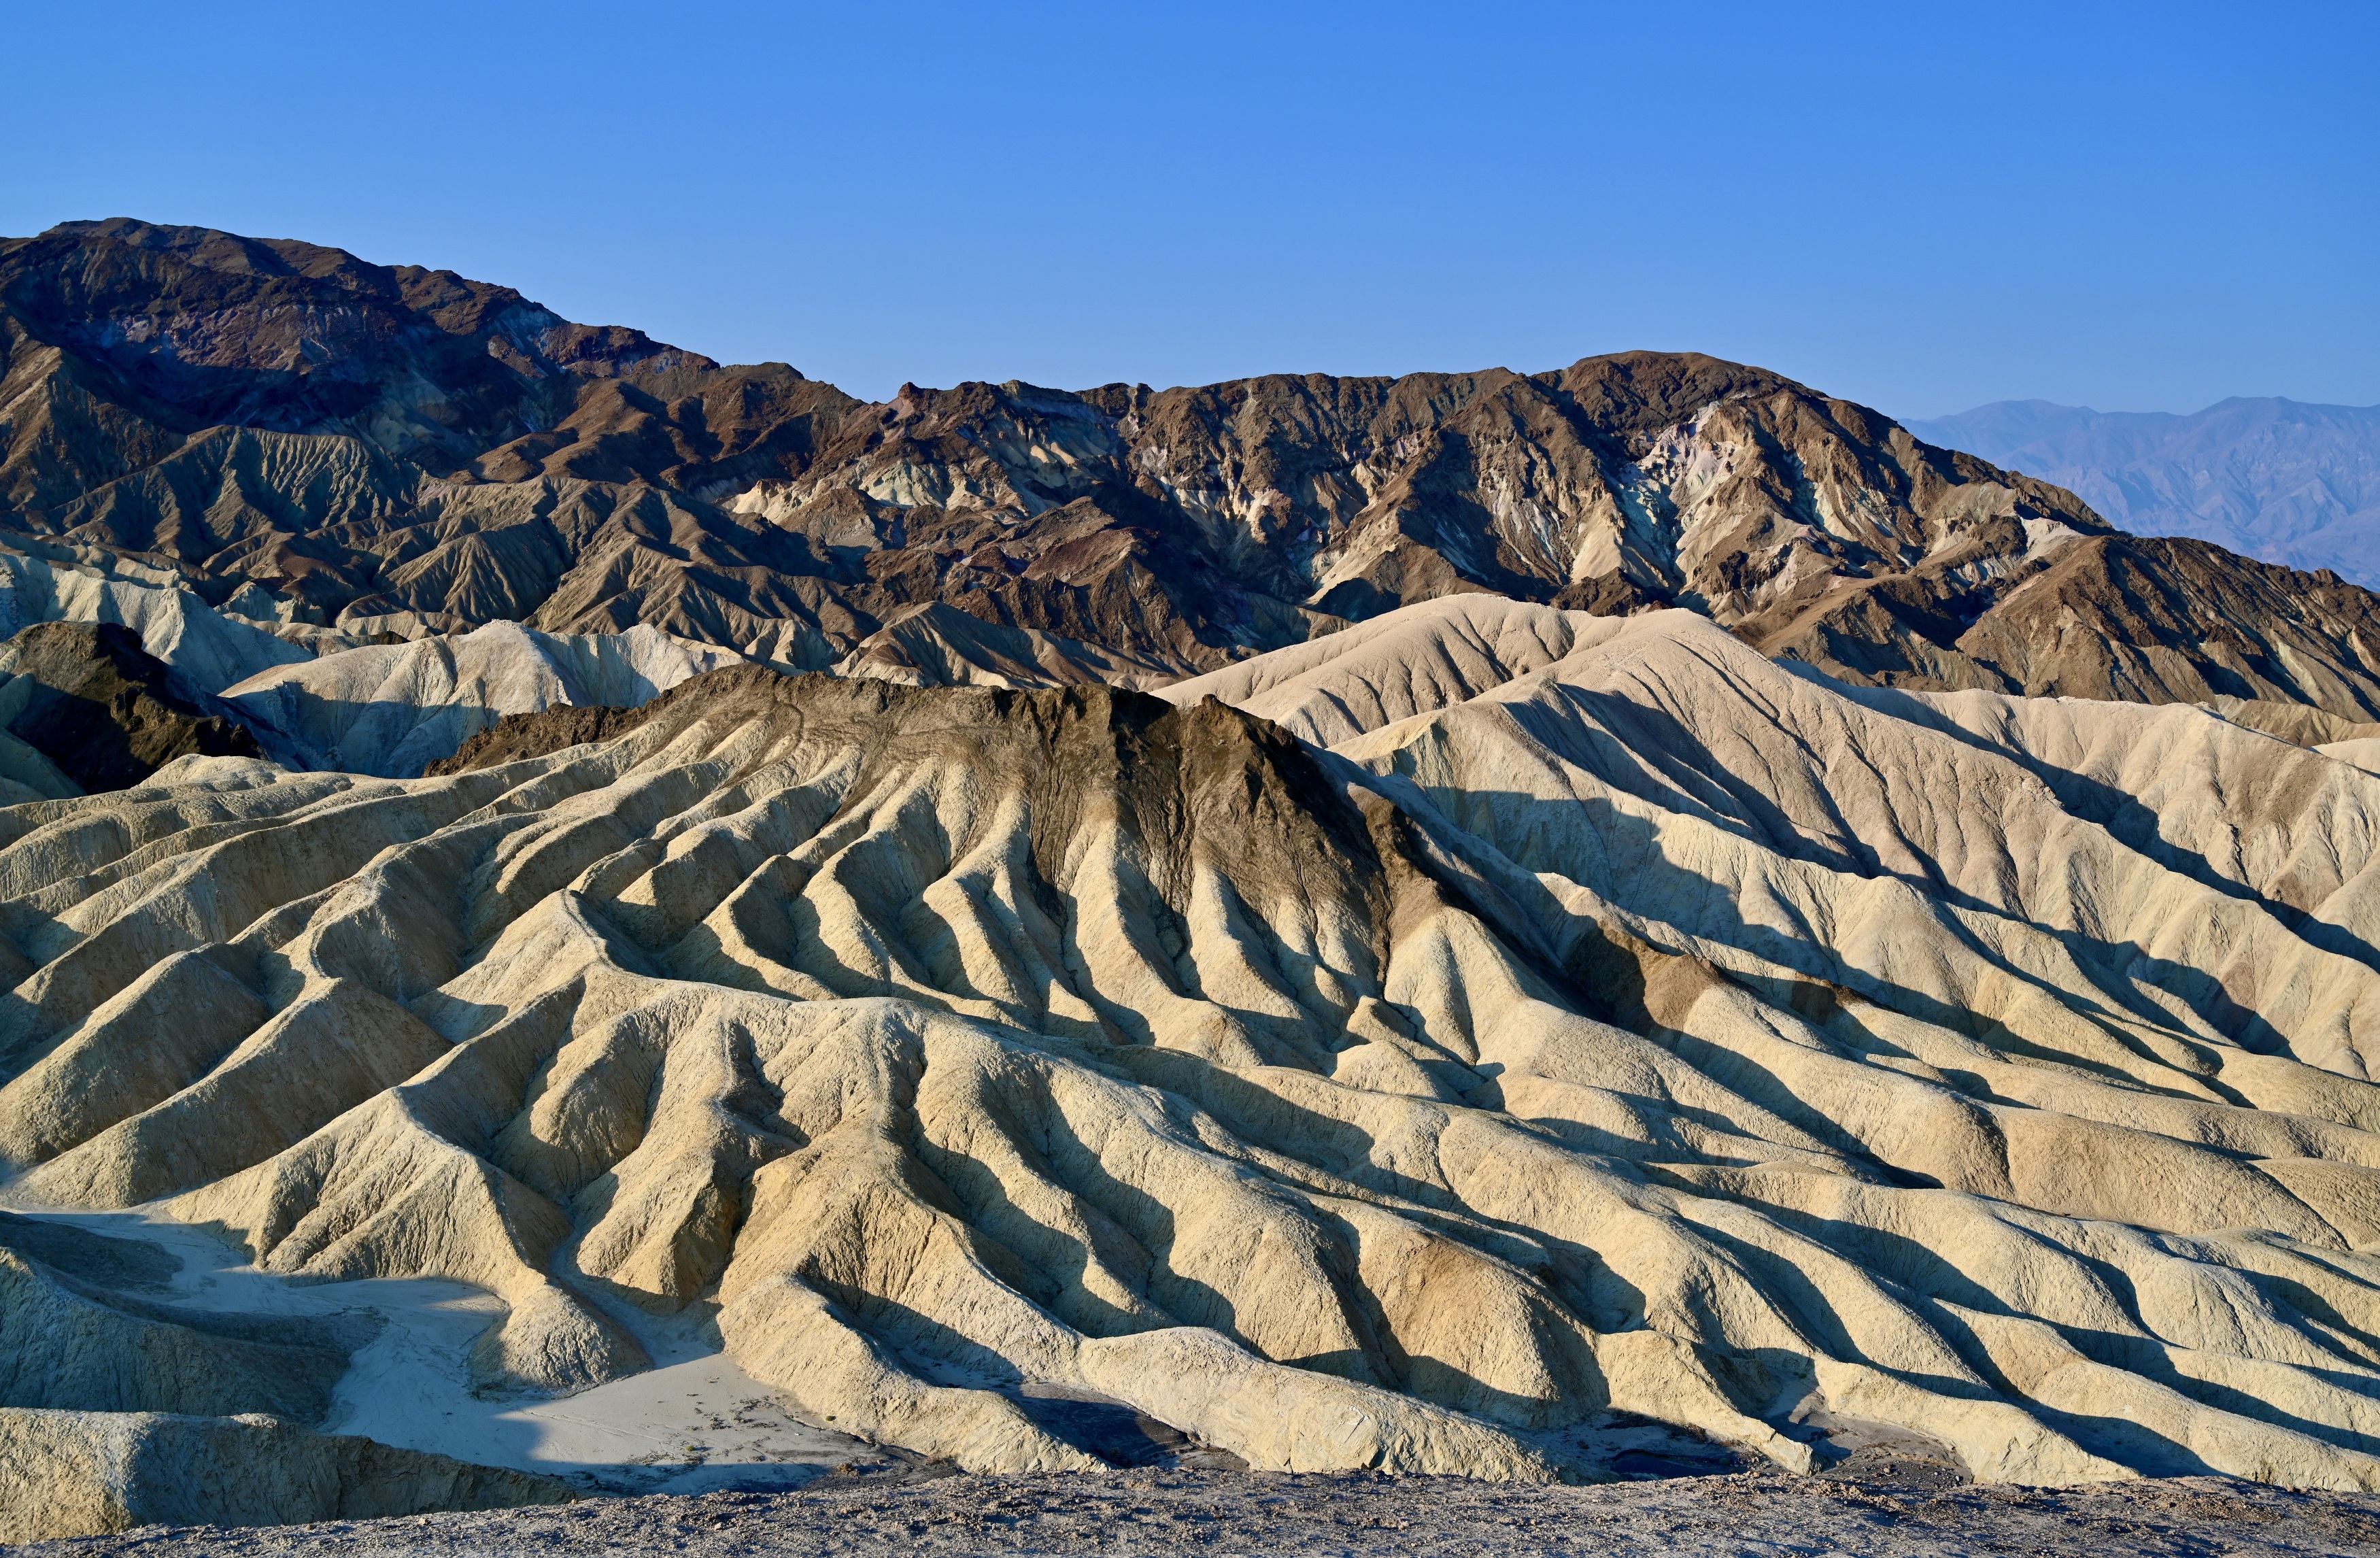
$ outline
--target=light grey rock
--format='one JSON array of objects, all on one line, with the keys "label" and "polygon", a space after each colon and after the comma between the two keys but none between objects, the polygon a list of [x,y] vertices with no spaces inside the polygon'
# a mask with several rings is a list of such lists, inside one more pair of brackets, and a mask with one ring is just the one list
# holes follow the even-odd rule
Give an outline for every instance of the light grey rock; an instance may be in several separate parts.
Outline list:
[{"label": "light grey rock", "polygon": [[252,1526],[412,1515],[435,1510],[503,1508],[569,1499],[573,1492],[554,1479],[480,1467],[351,1437],[322,1435],[266,1415],[217,1418],[162,1414],[50,1411],[0,1407],[0,1541],[23,1542],[164,1525]]}]

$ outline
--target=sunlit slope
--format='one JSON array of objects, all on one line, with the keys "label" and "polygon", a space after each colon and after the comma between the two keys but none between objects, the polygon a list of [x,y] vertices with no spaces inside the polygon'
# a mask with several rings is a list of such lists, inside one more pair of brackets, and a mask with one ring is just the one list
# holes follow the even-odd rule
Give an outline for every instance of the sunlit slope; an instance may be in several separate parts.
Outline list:
[{"label": "sunlit slope", "polygon": [[538,632],[501,620],[465,635],[353,648],[248,677],[224,690],[222,699],[261,738],[267,750],[294,767],[412,777],[504,715],[566,706],[635,707],[687,678],[739,660],[733,653],[637,626],[622,633],[572,636]]},{"label": "sunlit slope", "polygon": [[2204,1468],[2308,1485],[2380,1488],[2380,1092],[2363,1079],[2379,985],[2362,925],[2380,776],[2192,711],[1844,690],[1777,665],[1686,613],[1605,620],[1484,599],[1428,603],[1157,698],[1105,689],[922,688],[730,669],[674,688],[626,736],[503,766],[414,782],[316,775],[43,802],[0,811],[5,926],[22,962],[0,1018],[0,1134],[18,1199],[93,1208],[157,1200],[293,1276],[436,1275],[480,1284],[512,1306],[477,1357],[490,1382],[568,1390],[643,1366],[589,1294],[666,1310],[708,1303],[742,1366],[843,1425],[984,1469],[1095,1465],[1019,1408],[1021,1383],[1095,1390],[1263,1466],[1595,1476],[1590,1421],[1613,1408],[1685,1424],[1798,1467],[1797,1407],[1887,1421],[1946,1441],[1979,1477],[2046,1482]]}]

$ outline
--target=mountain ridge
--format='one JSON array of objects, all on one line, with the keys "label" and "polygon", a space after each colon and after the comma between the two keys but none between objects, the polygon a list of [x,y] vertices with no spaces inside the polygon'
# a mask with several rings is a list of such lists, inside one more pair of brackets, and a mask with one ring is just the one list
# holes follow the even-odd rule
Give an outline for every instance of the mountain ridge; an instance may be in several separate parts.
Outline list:
[{"label": "mountain ridge", "polygon": [[[0,243],[0,528],[140,560],[216,599],[253,588],[262,615],[373,632],[459,632],[504,619],[557,634],[615,633],[640,623],[796,672],[869,663],[914,676],[1196,675],[1422,601],[1475,590],[1611,613],[1684,603],[1767,648],[1853,682],[2017,692],[2301,703],[2354,722],[2380,717],[2354,644],[2376,640],[2369,599],[2346,594],[2315,627],[2271,613],[2222,618],[2143,579],[2221,580],[2240,599],[2273,590],[2220,549],[2144,551],[2065,490],[1922,441],[1888,418],[1763,370],[1692,354],[1622,353],[1531,374],[1500,370],[1370,379],[1278,374],[1206,386],[963,384],[867,404],[779,363],[729,368],[624,329],[571,325],[510,289],[416,267],[375,267],[334,249],[112,219]],[[2043,615],[2010,604],[2072,555],[2051,592],[2095,626],[2049,651]],[[995,636],[908,627],[928,607],[972,616]]]},{"label": "mountain ridge", "polygon": [[1282,374],[1168,390],[972,383],[865,403],[778,364],[730,368],[625,330],[572,325],[510,289],[300,243],[114,220],[0,248],[0,1467],[16,1534],[74,1534],[158,1517],[272,1519],[802,1480],[883,1455],[1008,1473],[1196,1467],[1550,1480],[1904,1455],[1931,1479],[2049,1485],[2192,1473],[2380,1491],[2380,595],[2197,542],[2119,531],[2081,498],[1766,370],[1693,354],[1617,353],[1536,373]]},{"label": "mountain ridge", "polygon": [[2233,396],[2194,413],[2104,412],[2042,400],[1995,402],[1952,416],[1907,423],[1923,437],[1964,447],[2000,464],[2015,466],[2074,491],[2116,523],[2155,534],[2190,536],[2310,572],[2327,567],[2362,582],[2380,580],[2380,409],[2301,402],[2280,396]]}]

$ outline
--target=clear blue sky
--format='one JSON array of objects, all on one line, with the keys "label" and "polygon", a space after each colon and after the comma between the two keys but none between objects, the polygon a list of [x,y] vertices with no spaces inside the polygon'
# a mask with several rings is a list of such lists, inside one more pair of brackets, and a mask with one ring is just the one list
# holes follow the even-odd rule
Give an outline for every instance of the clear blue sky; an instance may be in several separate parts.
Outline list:
[{"label": "clear blue sky", "polygon": [[574,320],[631,325],[727,360],[781,359],[866,396],[972,378],[1168,385],[1276,371],[1378,373],[1504,365],[1529,371],[1628,347],[1699,350],[1760,364],[1909,418],[2026,396],[2117,409],[2191,409],[2232,394],[2380,403],[2380,5],[451,5],[0,3],[9,84],[0,98],[0,233],[24,235],[67,218],[123,214],[336,244],[377,262],[426,263],[514,286]]}]

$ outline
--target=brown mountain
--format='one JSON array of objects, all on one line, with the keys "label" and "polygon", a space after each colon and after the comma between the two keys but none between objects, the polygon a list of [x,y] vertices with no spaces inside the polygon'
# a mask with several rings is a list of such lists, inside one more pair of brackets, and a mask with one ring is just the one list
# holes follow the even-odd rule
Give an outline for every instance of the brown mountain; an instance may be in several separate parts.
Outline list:
[{"label": "brown mountain", "polygon": [[1099,663],[1101,653],[1174,672],[1207,670],[1418,601],[1476,590],[1609,613],[1675,603],[1705,613],[1767,650],[1854,681],[2165,700],[2217,697],[2313,705],[2356,720],[2380,716],[2380,682],[2362,662],[2375,597],[2331,579],[2254,565],[2210,544],[2125,538],[2063,490],[1921,442],[1887,417],[1763,371],[1694,355],[1621,353],[1541,373],[1413,374],[1397,380],[1277,376],[1163,392],[1120,383],[1075,394],[1014,383],[902,391],[888,404],[864,404],[780,364],[730,369],[627,330],[573,325],[508,289],[304,244],[114,220],[0,243],[0,525],[173,560],[212,594],[252,579],[325,618],[447,630],[509,617],[557,631],[605,631],[644,622],[798,669],[831,666],[917,608],[938,604],[1026,634],[1043,666]]},{"label": "brown mountain", "polygon": [[34,624],[0,647],[0,706],[8,734],[33,747],[83,790],[94,792],[137,785],[162,766],[184,755],[261,757],[254,736],[238,723],[193,705],[171,687],[169,667],[143,651],[139,634],[122,625],[64,621]]}]

